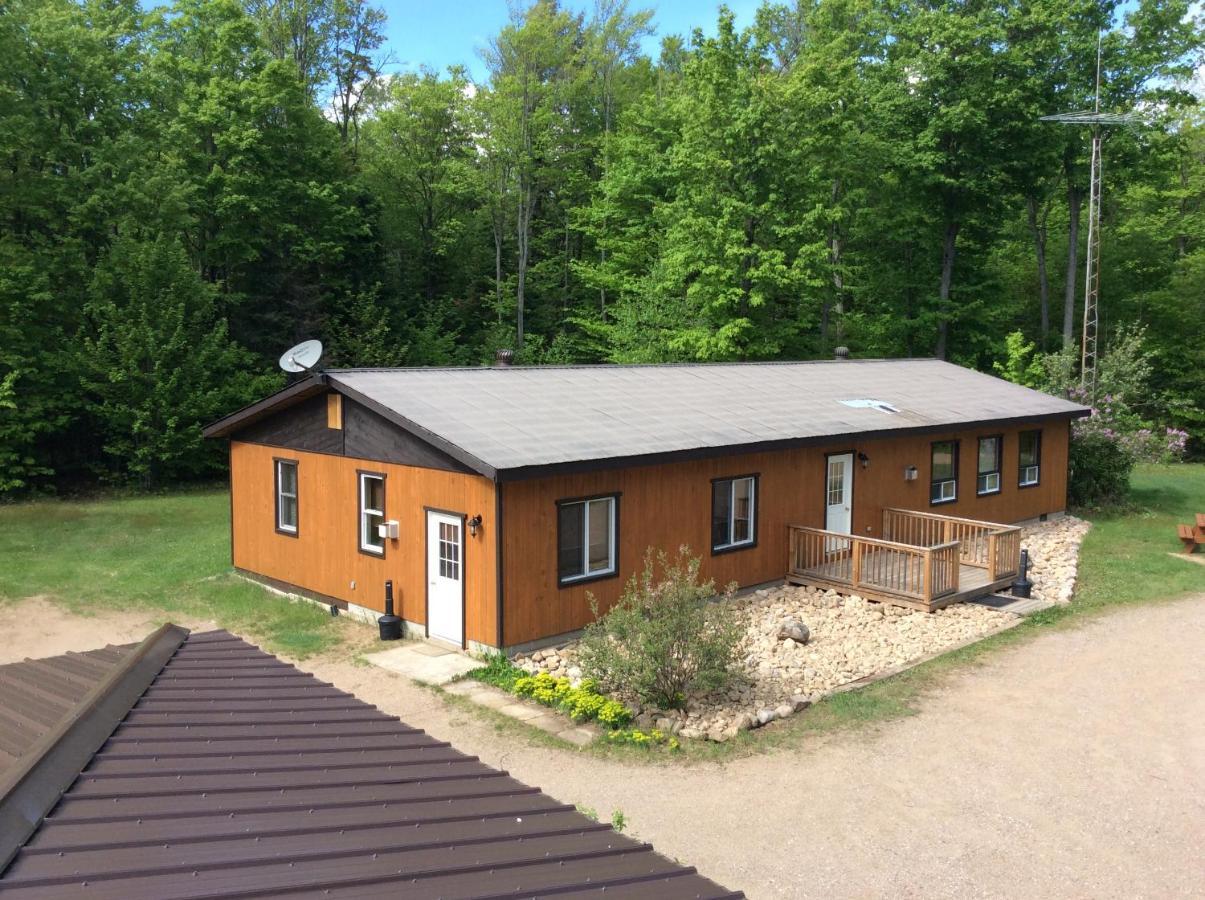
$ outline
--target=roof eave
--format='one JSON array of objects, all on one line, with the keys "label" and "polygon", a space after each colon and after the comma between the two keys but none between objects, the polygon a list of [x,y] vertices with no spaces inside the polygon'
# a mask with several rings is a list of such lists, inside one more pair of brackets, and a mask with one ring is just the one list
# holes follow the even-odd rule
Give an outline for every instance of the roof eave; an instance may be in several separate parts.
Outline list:
[{"label": "roof eave", "polygon": [[888,429],[858,431],[707,447],[689,448],[644,454],[568,461],[497,469],[496,480],[502,482],[517,481],[589,471],[601,471],[752,453],[765,452],[810,446],[829,445],[861,439],[881,439],[904,435],[922,435],[1008,424],[1018,424],[1081,418],[1090,415],[1091,410],[1084,406],[1074,409],[1041,414],[976,420]]},{"label": "roof eave", "polygon": [[327,381],[325,373],[314,373],[260,400],[230,414],[204,427],[202,433],[204,438],[219,438],[228,436],[238,429],[319,393],[325,388]]}]

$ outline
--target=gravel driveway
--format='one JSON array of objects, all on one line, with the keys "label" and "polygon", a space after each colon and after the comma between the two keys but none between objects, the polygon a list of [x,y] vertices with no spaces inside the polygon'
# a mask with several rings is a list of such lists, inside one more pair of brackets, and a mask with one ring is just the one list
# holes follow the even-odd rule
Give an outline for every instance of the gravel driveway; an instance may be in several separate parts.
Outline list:
[{"label": "gravel driveway", "polygon": [[[647,766],[606,761],[499,736],[478,718],[446,707],[427,691],[383,670],[333,661],[310,661],[304,667],[562,800],[596,808],[604,818],[621,808],[633,834],[751,897],[981,897],[1068,898],[1205,896],[1205,596],[1190,600],[1125,610],[1074,629],[1051,632],[949,677],[922,701],[920,714],[866,731],[803,739],[797,748],[733,761],[725,765]],[[104,614],[49,629],[78,628],[81,649],[109,641]],[[19,604],[0,607],[0,634],[7,634],[4,651],[26,634]]]}]

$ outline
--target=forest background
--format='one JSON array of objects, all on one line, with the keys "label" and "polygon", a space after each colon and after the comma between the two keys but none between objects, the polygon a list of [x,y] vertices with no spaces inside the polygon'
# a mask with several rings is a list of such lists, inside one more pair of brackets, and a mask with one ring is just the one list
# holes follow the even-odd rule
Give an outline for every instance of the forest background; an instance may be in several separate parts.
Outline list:
[{"label": "forest background", "polygon": [[545,0],[516,9],[484,53],[489,78],[474,83],[463,68],[390,75],[383,11],[362,0],[182,0],[145,10],[132,0],[9,0],[0,11],[0,496],[114,481],[153,486],[212,476],[225,461],[200,426],[284,384],[274,361],[295,340],[321,337],[329,365],[476,365],[511,347],[523,364],[828,358],[839,344],[859,357],[936,356],[1027,382],[1073,384],[1082,306],[1088,179],[1088,131],[1040,121],[1042,115],[1092,107],[1099,36],[1102,110],[1138,112],[1139,124],[1109,130],[1105,148],[1100,321],[1131,429],[1205,453],[1205,140],[1200,111],[1203,35],[1199,4],[1174,0],[809,0],[763,5],[745,30],[722,7],[713,34],[663,35],[655,59],[642,51],[653,31],[653,13],[620,0],[600,0],[585,14]]}]

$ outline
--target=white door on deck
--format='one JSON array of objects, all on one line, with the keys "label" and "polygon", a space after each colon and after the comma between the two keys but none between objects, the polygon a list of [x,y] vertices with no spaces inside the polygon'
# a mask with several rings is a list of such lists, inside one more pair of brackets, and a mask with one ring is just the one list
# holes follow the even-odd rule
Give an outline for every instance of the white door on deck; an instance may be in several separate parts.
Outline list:
[{"label": "white door on deck", "polygon": [[428,635],[459,645],[463,643],[463,517],[428,510],[427,519],[427,621]]},{"label": "white door on deck", "polygon": [[827,456],[826,461],[826,479],[825,483],[826,503],[825,530],[849,534],[852,530],[852,503],[853,453]]}]

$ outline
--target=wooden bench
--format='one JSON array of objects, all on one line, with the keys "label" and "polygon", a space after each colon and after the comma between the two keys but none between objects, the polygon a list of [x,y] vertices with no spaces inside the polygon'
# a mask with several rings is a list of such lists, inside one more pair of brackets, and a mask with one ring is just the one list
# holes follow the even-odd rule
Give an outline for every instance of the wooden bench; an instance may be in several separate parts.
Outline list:
[{"label": "wooden bench", "polygon": [[1205,544],[1205,514],[1198,513],[1195,517],[1195,525],[1178,525],[1178,537],[1184,545],[1184,552],[1191,554],[1200,546]]}]

